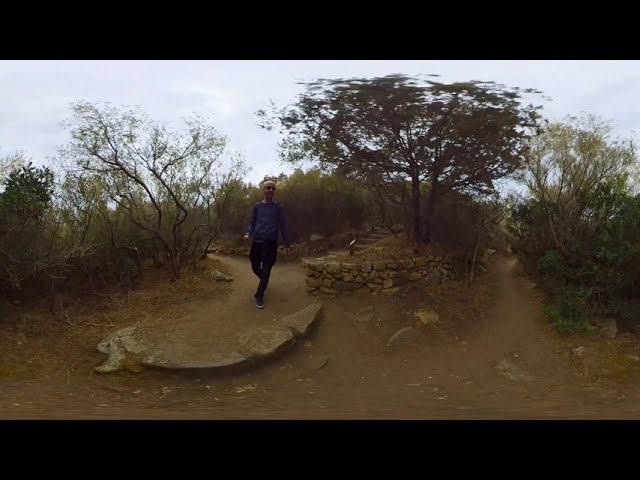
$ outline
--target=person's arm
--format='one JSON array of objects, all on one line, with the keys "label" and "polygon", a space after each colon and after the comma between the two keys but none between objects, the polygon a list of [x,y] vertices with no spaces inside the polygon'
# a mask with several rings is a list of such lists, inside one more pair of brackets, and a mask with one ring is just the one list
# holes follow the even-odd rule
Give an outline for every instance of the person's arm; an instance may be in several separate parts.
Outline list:
[{"label": "person's arm", "polygon": [[257,209],[258,205],[256,203],[253,208],[252,212],[252,216],[248,227],[245,236],[247,238],[251,237],[251,236],[254,232],[256,223],[257,215]]},{"label": "person's arm", "polygon": [[286,248],[290,248],[290,243],[287,226],[284,209],[282,205],[280,205],[280,209],[279,222],[280,223],[279,227],[282,234],[284,243]]}]

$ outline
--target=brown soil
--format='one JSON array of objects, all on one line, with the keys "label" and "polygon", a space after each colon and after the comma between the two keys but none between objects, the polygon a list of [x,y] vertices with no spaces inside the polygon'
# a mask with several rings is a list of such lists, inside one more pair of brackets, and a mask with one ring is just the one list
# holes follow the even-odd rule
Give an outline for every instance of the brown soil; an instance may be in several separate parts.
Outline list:
[{"label": "brown soil", "polygon": [[[279,314],[313,301],[300,291],[305,273],[299,265],[275,265],[265,311],[257,312],[249,294],[256,287],[246,258],[225,258],[223,271],[236,276],[232,284],[214,284],[206,276],[164,287],[149,280],[139,291],[118,299],[110,309],[95,313],[91,319],[41,330],[36,322],[15,322],[4,325],[0,365],[0,418],[635,418],[638,414],[640,363],[628,355],[640,355],[637,339],[625,333],[610,341],[599,337],[563,337],[557,334],[540,315],[540,296],[527,280],[516,273],[514,258],[496,258],[489,275],[480,276],[472,288],[456,282],[389,298],[359,292],[346,297],[324,298],[325,316],[313,337],[287,354],[255,370],[227,373],[147,371],[101,375],[91,372],[104,358],[94,350],[97,342],[107,334],[146,315],[155,318],[158,326],[175,322],[181,313],[212,316],[211,307],[228,301],[228,310],[214,312],[220,318],[229,316],[228,324],[269,320],[273,313]],[[416,324],[413,311],[428,306],[441,314],[439,323],[423,328],[417,344],[388,346],[387,339],[400,328]],[[504,361],[523,372],[525,378],[506,378],[498,368]],[[204,322],[199,336],[216,334]],[[194,285],[201,285],[206,295],[200,297]],[[371,306],[375,314],[362,311]]]}]

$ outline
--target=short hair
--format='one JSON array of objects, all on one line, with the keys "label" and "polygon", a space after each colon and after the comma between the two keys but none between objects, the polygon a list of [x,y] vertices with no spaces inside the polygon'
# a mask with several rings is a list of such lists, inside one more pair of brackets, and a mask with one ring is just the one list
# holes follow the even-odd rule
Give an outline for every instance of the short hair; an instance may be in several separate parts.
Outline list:
[{"label": "short hair", "polygon": [[271,185],[276,186],[276,185],[275,181],[271,180],[267,180],[263,183],[262,188],[263,188],[267,186],[267,185]]}]

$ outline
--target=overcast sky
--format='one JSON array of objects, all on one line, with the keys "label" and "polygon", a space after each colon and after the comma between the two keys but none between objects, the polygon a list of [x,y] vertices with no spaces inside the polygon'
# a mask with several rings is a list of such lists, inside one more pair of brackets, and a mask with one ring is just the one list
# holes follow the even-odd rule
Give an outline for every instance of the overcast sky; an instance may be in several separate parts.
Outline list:
[{"label": "overcast sky", "polygon": [[23,150],[37,163],[42,163],[67,141],[67,134],[59,123],[70,115],[69,105],[76,100],[109,101],[116,105],[139,105],[156,120],[172,122],[195,112],[209,116],[219,131],[229,137],[231,148],[242,152],[253,169],[249,177],[253,182],[288,169],[278,164],[276,152],[277,139],[274,133],[263,131],[256,124],[255,111],[267,105],[270,98],[280,104],[290,103],[300,91],[297,81],[325,77],[378,76],[393,73],[418,74],[440,74],[445,81],[490,80],[516,87],[539,89],[553,100],[545,104],[545,114],[551,119],[586,111],[614,121],[617,133],[636,138],[640,129],[640,61],[287,61],[0,61],[0,156]]}]

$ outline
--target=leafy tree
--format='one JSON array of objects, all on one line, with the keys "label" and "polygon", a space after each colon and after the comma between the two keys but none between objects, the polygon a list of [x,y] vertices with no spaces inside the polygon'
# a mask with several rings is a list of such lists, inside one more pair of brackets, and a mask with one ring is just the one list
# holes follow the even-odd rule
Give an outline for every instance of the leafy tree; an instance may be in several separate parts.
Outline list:
[{"label": "leafy tree", "polygon": [[[411,225],[414,238],[430,241],[433,212],[439,198],[448,191],[472,192],[482,194],[494,193],[496,181],[516,171],[524,161],[529,138],[539,119],[537,106],[522,104],[522,93],[538,93],[532,90],[522,91],[489,82],[446,83],[402,75],[390,75],[385,77],[324,80],[302,83],[306,89],[292,106],[279,108],[272,104],[270,109],[257,111],[261,126],[267,129],[277,128],[284,137],[281,143],[281,159],[294,163],[308,159],[319,162],[322,168],[335,169],[353,178],[382,187],[410,184]],[[420,208],[421,182],[429,182],[429,199],[423,221]]]},{"label": "leafy tree", "polygon": [[215,171],[222,167],[227,140],[203,119],[196,117],[186,121],[186,129],[179,133],[152,121],[140,111],[119,109],[110,106],[80,102],[73,105],[73,117],[67,122],[72,138],[67,147],[61,150],[61,154],[73,167],[93,176],[100,176],[108,198],[127,214],[131,222],[147,234],[169,257],[173,279],[178,279],[183,262],[200,254],[215,231],[215,222],[211,215],[212,197],[216,182]]}]

